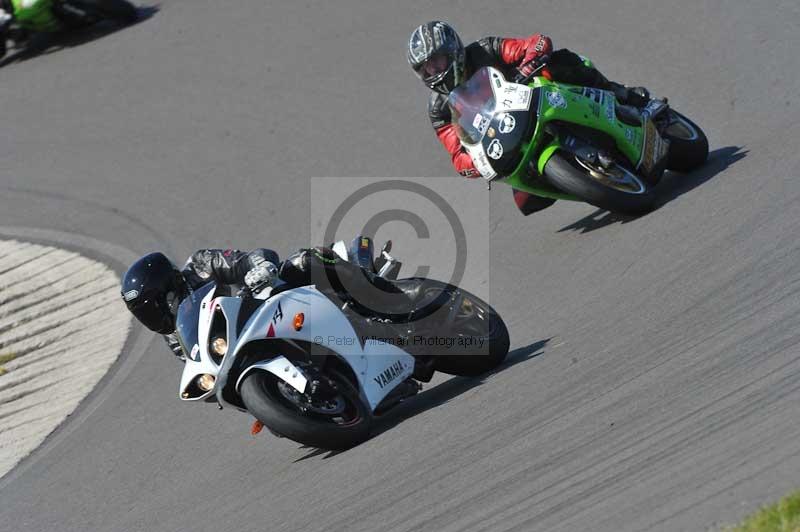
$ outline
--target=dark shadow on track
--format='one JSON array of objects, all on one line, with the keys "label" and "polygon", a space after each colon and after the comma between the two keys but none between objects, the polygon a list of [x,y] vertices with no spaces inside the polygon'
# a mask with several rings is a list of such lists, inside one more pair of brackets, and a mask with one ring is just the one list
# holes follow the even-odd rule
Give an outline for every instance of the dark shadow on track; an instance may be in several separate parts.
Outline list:
[{"label": "dark shadow on track", "polygon": [[[659,209],[671,201],[710,180],[736,162],[747,156],[748,152],[737,146],[730,146],[711,151],[706,163],[700,168],[688,174],[681,174],[668,172],[656,188],[657,201],[655,210]],[[594,231],[616,223],[624,224],[635,220],[640,217],[610,212],[603,209],[597,209],[587,216],[558,230],[560,232],[574,231],[582,234]]]},{"label": "dark shadow on track", "polygon": [[110,21],[103,21],[91,26],[83,28],[70,28],[51,33],[34,33],[22,47],[16,49],[0,61],[0,69],[10,64],[22,62],[41,56],[57,52],[64,49],[79,46],[117,32],[129,27],[143,22],[154,16],[160,9],[159,5],[137,7],[138,18],[135,23],[125,25]]},{"label": "dark shadow on track", "polygon": [[547,338],[509,352],[503,364],[491,371],[477,377],[454,377],[418,395],[405,403],[390,411],[376,423],[375,436],[399,424],[403,421],[426,411],[444,404],[467,391],[485,383],[487,378],[494,374],[499,373],[511,367],[534,358],[542,354],[544,349],[552,338]]},{"label": "dark shadow on track", "polygon": [[669,172],[655,190],[658,198],[657,209],[661,207],[680,196],[702,185],[724,171],[730,166],[747,156],[749,152],[738,146],[727,146],[710,152],[707,162],[703,166],[688,174],[682,175]]},{"label": "dark shadow on track", "polygon": [[560,232],[574,231],[583,234],[617,223],[623,224],[635,220],[635,216],[611,212],[599,208],[587,216],[577,221],[558,230]]},{"label": "dark shadow on track", "polygon": [[302,446],[299,448],[310,451],[305,455],[293,461],[293,463],[297,463],[312,458],[319,456],[322,456],[322,459],[327,459],[346,451],[333,451],[311,447],[306,446]]},{"label": "dark shadow on track", "polygon": [[[478,377],[454,377],[414,397],[399,405],[375,421],[371,439],[395,427],[403,422],[428,410],[442,405],[473,388],[484,384],[487,378],[508,368],[542,355],[546,346],[552,339],[548,338],[511,351],[502,365],[497,368]],[[347,451],[331,451],[315,448],[301,447],[301,449],[308,449],[309,453],[295,460],[294,463],[318,456],[327,459]]]}]

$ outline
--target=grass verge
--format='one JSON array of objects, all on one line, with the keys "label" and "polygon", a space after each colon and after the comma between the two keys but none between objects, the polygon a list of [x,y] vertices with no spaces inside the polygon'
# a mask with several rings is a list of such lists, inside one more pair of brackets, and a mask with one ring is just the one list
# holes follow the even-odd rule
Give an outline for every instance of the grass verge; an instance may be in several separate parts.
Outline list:
[{"label": "grass verge", "polygon": [[8,353],[0,355],[0,375],[7,373],[7,369],[2,365],[15,359],[17,355],[13,353]]},{"label": "grass verge", "polygon": [[755,513],[749,516],[738,526],[725,528],[725,532],[800,532],[800,489],[791,493],[772,505],[765,506]]}]

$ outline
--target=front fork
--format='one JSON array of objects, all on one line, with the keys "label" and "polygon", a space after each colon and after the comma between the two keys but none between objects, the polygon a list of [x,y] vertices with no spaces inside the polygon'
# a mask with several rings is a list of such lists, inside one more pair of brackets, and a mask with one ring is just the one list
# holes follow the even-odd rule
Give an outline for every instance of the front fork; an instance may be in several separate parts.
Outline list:
[{"label": "front fork", "polygon": [[563,148],[557,138],[555,138],[539,152],[538,156],[534,156],[527,165],[527,171],[525,179],[513,185],[514,189],[530,193],[540,197],[557,200],[578,201],[583,201],[572,195],[561,191],[551,186],[542,179],[544,172],[544,167],[551,157],[559,150]]}]

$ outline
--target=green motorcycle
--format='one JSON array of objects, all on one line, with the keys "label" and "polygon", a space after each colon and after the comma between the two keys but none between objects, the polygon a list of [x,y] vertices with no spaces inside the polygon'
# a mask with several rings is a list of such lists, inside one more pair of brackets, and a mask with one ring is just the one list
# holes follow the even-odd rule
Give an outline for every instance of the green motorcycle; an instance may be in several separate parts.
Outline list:
[{"label": "green motorcycle", "polygon": [[551,81],[536,73],[518,83],[507,81],[498,69],[483,67],[449,95],[449,103],[453,122],[463,147],[469,152],[479,172],[490,184],[496,179],[541,198],[583,201],[610,211],[632,214],[640,214],[651,210],[655,201],[654,188],[666,169],[679,172],[688,172],[702,165],[708,157],[708,141],[702,130],[690,120],[669,107],[666,100],[651,100],[643,110],[619,104],[612,92]]},{"label": "green motorcycle", "polygon": [[110,20],[125,24],[134,23],[137,19],[137,11],[134,5],[126,0],[11,0],[12,13],[15,29],[20,33],[39,32],[54,32],[66,28],[82,27],[96,23],[102,20]]}]

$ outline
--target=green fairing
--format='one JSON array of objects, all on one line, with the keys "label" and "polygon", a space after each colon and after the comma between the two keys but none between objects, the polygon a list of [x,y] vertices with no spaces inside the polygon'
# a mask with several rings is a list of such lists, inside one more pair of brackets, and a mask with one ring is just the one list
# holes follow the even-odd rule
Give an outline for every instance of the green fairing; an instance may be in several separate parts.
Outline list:
[{"label": "green fairing", "polygon": [[[546,145],[542,145],[545,126],[551,121],[557,120],[588,127],[609,134],[616,142],[618,149],[636,166],[642,153],[643,137],[643,128],[639,126],[630,126],[621,122],[617,119],[615,110],[616,100],[611,92],[603,91],[603,97],[600,103],[595,102],[591,97],[582,95],[583,87],[550,81],[543,77],[535,77],[529,86],[541,89],[541,95],[539,99],[538,120],[532,139],[523,150],[523,157],[514,172],[499,181],[508,184],[514,188],[549,198],[582,201],[575,197],[561,192],[546,185],[540,187],[528,174],[528,167],[532,158],[537,156],[537,171],[542,174],[546,163],[561,146],[562,139],[556,138]],[[551,105],[548,96],[557,102],[559,93],[567,107]],[[587,59],[586,64],[592,64]]]},{"label": "green fairing", "polygon": [[40,0],[31,2],[30,0],[11,0],[16,21],[19,25],[30,30],[43,32],[54,31],[60,27],[58,21],[54,16],[52,10],[53,0]]}]

